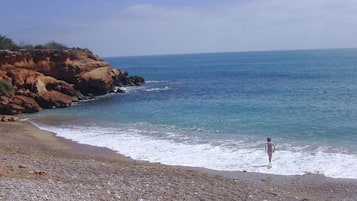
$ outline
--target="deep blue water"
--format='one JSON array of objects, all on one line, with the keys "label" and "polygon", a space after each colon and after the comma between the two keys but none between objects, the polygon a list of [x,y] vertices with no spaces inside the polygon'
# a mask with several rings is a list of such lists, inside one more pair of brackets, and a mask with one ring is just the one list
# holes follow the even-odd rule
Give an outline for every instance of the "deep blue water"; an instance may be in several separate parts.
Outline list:
[{"label": "deep blue water", "polygon": [[[301,174],[305,172],[321,173],[333,177],[357,178],[357,173],[352,171],[357,169],[357,49],[342,49],[338,50],[317,50],[225,53],[105,58],[112,66],[128,71],[130,75],[141,75],[148,81],[144,86],[123,88],[128,93],[108,95],[97,100],[78,104],[70,108],[55,110],[48,110],[29,117],[33,122],[46,129],[54,131],[60,135],[84,143],[108,147],[133,158],[169,164],[198,166],[222,170],[243,170],[281,174]],[[268,170],[264,165],[267,161],[264,151],[265,138],[269,136],[278,147],[273,159],[273,168]]]}]

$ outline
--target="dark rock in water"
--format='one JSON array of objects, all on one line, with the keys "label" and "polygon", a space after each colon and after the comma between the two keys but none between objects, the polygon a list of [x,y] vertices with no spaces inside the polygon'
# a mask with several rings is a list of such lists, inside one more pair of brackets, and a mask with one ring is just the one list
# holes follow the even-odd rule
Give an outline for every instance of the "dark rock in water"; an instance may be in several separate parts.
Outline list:
[{"label": "dark rock in water", "polygon": [[123,76],[118,76],[114,81],[115,85],[118,86],[139,86],[145,84],[145,81],[143,77],[137,76],[127,76],[121,75]]},{"label": "dark rock in water", "polygon": [[132,84],[136,86],[139,86],[145,84],[145,81],[143,77],[137,76],[131,76],[129,77],[128,77]]}]

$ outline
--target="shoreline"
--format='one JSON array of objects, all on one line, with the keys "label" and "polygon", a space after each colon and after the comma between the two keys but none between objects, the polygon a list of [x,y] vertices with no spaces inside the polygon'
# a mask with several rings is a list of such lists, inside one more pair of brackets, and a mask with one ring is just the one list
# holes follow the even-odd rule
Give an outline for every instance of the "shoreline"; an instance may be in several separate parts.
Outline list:
[{"label": "shoreline", "polygon": [[[61,189],[65,191],[67,196],[65,200],[82,200],[82,190],[85,195],[88,189],[92,189],[95,195],[86,195],[89,200],[103,199],[108,200],[156,200],[160,199],[179,200],[243,200],[301,200],[305,199],[312,200],[357,200],[357,179],[343,179],[327,178],[322,175],[310,174],[299,176],[290,176],[234,171],[219,171],[202,168],[163,165],[158,163],[151,163],[144,161],[137,161],[106,148],[82,144],[58,136],[54,133],[41,130],[26,120],[18,122],[9,122],[0,124],[1,141],[0,186],[16,184],[36,183],[35,189],[39,183],[52,189],[55,193],[46,192],[43,194],[49,197],[56,195],[56,188],[61,194]],[[0,198],[4,199],[19,198],[24,199],[32,194],[21,188],[10,189],[14,192],[9,192],[10,188],[0,188]],[[40,196],[38,200],[43,200]]]},{"label": "shoreline", "polygon": [[[244,173],[259,174],[263,176],[266,175],[284,176],[288,177],[293,176],[313,175],[317,175],[328,178],[335,179],[357,180],[357,178],[345,177],[337,177],[329,176],[324,174],[325,170],[329,170],[330,166],[326,167],[322,166],[318,169],[314,171],[305,170],[297,173],[296,170],[294,173],[284,170],[289,170],[289,168],[284,167],[284,161],[277,160],[277,167],[281,169],[283,173],[277,171],[273,171],[267,170],[266,166],[261,163],[257,164],[251,164],[251,166],[260,168],[255,169],[251,169],[248,167],[244,167],[240,169],[232,170],[217,169],[213,168],[208,168],[204,166],[200,166],[201,164],[195,166],[188,163],[183,163],[189,165],[182,165],[178,162],[170,163],[161,162],[160,160],[150,161],[152,160],[142,160],[150,163],[157,163],[170,166],[186,166],[189,168],[198,169],[202,169],[206,172],[210,172],[231,178],[234,178],[234,173],[237,174]],[[46,124],[48,124],[47,120],[44,122],[40,122],[38,125],[34,122],[28,121],[35,126],[46,131],[55,133],[56,137],[62,138],[81,145],[85,144],[89,146],[98,147],[98,148],[102,146],[98,144],[91,140],[88,145],[80,138],[73,137],[76,140],[72,140],[70,135],[72,131],[76,133],[75,137],[76,136],[82,136],[76,132],[82,129],[73,130],[69,129],[65,131],[63,136],[56,133],[57,129],[47,128]],[[113,146],[108,146],[118,148],[116,149],[111,149],[106,147],[102,147],[122,156],[127,157],[133,160],[137,160],[142,161],[139,159],[133,159],[130,154],[128,155],[121,154],[118,150],[122,150],[115,144],[108,144]],[[59,121],[58,119],[55,119],[48,121],[52,123]],[[337,171],[338,175],[343,172],[342,168],[341,171]],[[135,144],[135,146],[140,146],[140,144]],[[96,127],[95,129],[100,129],[100,127]],[[59,127],[58,125],[54,127]],[[98,139],[99,141],[102,139]],[[88,131],[91,132],[91,130]]]}]

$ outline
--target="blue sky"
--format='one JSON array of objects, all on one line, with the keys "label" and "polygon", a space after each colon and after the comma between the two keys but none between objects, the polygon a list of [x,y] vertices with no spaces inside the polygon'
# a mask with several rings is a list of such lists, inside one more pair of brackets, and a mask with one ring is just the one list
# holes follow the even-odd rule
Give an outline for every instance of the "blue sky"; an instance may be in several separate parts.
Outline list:
[{"label": "blue sky", "polygon": [[8,36],[18,43],[42,44],[54,40],[71,47],[79,47],[88,48],[100,56],[123,56],[212,52],[247,51],[305,49],[334,48],[357,48],[357,0],[207,0],[190,1],[186,0],[70,0],[53,1],[45,0],[3,0],[1,4],[0,21],[1,26],[0,34]]}]

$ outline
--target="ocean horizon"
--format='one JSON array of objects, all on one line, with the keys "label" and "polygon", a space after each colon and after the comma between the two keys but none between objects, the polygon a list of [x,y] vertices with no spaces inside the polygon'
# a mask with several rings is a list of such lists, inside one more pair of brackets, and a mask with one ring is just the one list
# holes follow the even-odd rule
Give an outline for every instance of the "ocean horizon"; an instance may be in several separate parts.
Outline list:
[{"label": "ocean horizon", "polygon": [[[335,178],[350,178],[357,179],[357,144],[357,71],[357,49],[331,49],[327,50],[302,50],[214,53],[118,57],[103,58],[113,66],[126,71],[131,75],[139,75],[145,77],[146,85],[122,88],[127,93],[102,95],[94,100],[77,103],[71,107],[62,109],[44,110],[39,113],[26,115],[29,120],[42,129],[54,132],[60,136],[82,143],[109,148],[134,159],[171,165],[193,166],[219,170],[256,172],[283,175],[299,175],[307,173],[316,173]],[[267,137],[271,137],[276,147],[276,151],[273,155],[273,168],[267,169],[268,159],[264,152],[264,147]]]}]

